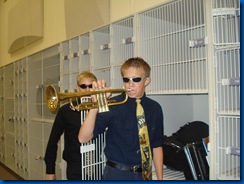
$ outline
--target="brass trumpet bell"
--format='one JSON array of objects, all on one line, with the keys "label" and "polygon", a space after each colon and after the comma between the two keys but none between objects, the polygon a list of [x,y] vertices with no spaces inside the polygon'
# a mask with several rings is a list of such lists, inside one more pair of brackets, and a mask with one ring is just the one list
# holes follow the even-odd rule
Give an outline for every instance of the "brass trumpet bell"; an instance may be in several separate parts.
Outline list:
[{"label": "brass trumpet bell", "polygon": [[[102,90],[83,92],[78,92],[62,93],[58,93],[53,85],[49,85],[46,89],[46,103],[49,110],[53,113],[55,113],[59,107],[61,101],[69,100],[70,106],[72,110],[76,111],[87,110],[97,108],[99,109],[99,113],[109,111],[109,106],[117,105],[122,104],[126,102],[128,98],[128,94],[126,93],[130,90],[122,89],[116,89]],[[107,93],[115,94],[116,93],[123,93],[124,91],[126,95],[124,100],[120,102],[114,101],[116,100],[111,100],[107,99],[106,94]],[[92,95],[96,95],[97,101],[98,102],[80,102],[79,98],[80,99],[83,97],[91,97]],[[76,105],[73,104],[73,101],[77,101]]]}]

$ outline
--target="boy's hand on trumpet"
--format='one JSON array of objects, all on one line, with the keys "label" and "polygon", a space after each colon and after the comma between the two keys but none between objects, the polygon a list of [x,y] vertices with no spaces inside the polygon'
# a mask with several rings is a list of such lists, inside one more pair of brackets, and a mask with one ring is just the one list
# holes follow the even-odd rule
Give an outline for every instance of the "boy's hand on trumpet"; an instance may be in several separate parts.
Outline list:
[{"label": "boy's hand on trumpet", "polygon": [[[97,81],[93,81],[93,88],[89,90],[92,91],[96,91],[109,90],[110,88],[111,87],[107,87],[106,84],[105,80],[99,80],[96,82]],[[92,95],[91,98],[92,96],[92,101],[95,102],[97,101],[96,95]],[[108,99],[111,95],[111,94],[109,91],[107,94],[106,92],[106,96]]]}]

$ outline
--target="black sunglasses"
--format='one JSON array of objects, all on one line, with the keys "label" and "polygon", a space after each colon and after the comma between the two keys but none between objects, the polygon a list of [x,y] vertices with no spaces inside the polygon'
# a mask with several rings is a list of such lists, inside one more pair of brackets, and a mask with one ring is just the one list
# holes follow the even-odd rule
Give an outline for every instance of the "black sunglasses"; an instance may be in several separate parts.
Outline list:
[{"label": "black sunglasses", "polygon": [[78,86],[83,89],[89,88],[92,88],[92,84],[87,84],[89,85],[85,84],[82,84]]},{"label": "black sunglasses", "polygon": [[133,81],[135,83],[142,82],[140,81],[144,80],[145,77],[132,77],[130,78],[124,77],[123,80],[124,83],[128,83],[129,81]]}]

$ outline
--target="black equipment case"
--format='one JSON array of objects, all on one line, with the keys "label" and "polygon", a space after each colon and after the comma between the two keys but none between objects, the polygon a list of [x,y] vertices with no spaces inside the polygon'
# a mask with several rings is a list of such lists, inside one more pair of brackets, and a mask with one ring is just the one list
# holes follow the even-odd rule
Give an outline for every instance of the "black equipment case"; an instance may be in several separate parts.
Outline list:
[{"label": "black equipment case", "polygon": [[207,158],[207,152],[206,147],[204,141],[200,142],[188,144],[185,146],[184,146],[180,157],[182,158],[182,166],[183,170],[186,180],[209,180],[209,164]]},{"label": "black equipment case", "polygon": [[168,137],[164,135],[164,143],[163,147],[164,153],[164,165],[171,169],[180,171],[184,172],[186,180],[209,180],[209,167],[208,162],[206,157],[207,155],[207,151],[206,146],[203,139],[209,136],[209,128],[207,124],[203,122],[199,121],[194,121],[186,124],[177,131]]}]

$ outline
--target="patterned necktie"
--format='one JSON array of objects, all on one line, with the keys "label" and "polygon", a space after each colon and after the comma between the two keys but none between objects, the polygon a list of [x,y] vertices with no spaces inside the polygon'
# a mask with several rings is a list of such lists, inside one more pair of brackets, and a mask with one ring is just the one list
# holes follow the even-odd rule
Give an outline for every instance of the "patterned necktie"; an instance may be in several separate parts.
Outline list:
[{"label": "patterned necktie", "polygon": [[139,138],[140,147],[142,162],[142,176],[143,180],[151,180],[152,178],[152,157],[149,138],[147,125],[145,120],[144,111],[142,106],[140,102],[141,101],[140,99],[136,99],[137,105],[136,114],[138,122],[138,128],[139,134],[138,132]]}]

